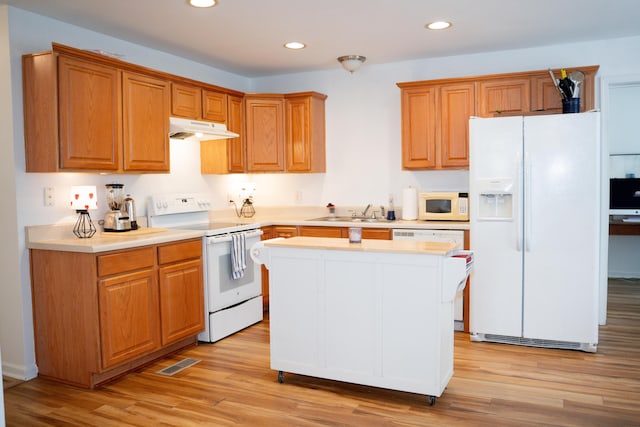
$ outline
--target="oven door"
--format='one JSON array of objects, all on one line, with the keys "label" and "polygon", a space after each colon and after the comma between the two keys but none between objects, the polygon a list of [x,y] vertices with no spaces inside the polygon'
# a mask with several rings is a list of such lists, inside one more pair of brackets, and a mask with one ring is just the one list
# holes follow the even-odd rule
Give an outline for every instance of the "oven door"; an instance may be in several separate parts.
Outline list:
[{"label": "oven door", "polygon": [[243,277],[236,279],[232,278],[231,257],[231,238],[229,234],[218,236],[205,237],[205,254],[206,262],[205,293],[207,300],[207,308],[210,313],[229,307],[257,296],[261,294],[261,272],[260,265],[255,264],[251,258],[249,252],[252,245],[259,241],[262,234],[261,230],[244,231],[246,242],[246,250],[245,257],[247,265]]}]

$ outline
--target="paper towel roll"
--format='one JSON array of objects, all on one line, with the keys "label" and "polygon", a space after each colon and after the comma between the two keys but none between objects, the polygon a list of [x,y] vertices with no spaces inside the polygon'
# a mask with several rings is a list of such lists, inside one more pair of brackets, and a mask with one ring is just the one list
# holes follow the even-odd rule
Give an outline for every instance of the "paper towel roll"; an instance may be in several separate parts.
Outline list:
[{"label": "paper towel roll", "polygon": [[402,220],[416,220],[418,215],[418,200],[417,189],[410,186],[410,187],[403,189],[402,194]]}]

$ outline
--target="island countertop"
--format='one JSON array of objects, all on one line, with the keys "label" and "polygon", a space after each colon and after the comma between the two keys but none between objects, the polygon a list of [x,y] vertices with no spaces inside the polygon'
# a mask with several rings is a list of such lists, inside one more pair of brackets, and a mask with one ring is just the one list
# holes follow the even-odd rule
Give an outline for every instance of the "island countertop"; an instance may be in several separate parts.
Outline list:
[{"label": "island countertop", "polygon": [[449,242],[427,242],[409,241],[387,240],[364,239],[359,243],[350,243],[348,238],[336,238],[308,237],[298,236],[285,239],[275,239],[263,241],[266,247],[272,246],[290,248],[331,250],[373,252],[425,254],[447,256],[451,254],[456,248],[456,244]]}]

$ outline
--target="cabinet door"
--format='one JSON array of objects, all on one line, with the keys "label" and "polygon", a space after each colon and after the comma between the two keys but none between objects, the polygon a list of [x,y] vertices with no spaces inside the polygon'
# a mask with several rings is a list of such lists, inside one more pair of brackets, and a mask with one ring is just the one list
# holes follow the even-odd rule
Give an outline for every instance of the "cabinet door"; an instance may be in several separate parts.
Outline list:
[{"label": "cabinet door", "polygon": [[440,161],[442,168],[451,167],[468,167],[469,138],[468,129],[469,118],[475,114],[474,101],[475,103],[475,92],[473,83],[459,83],[461,84],[444,85],[440,87],[440,110],[441,114],[440,125]]},{"label": "cabinet door", "polygon": [[247,156],[247,171],[252,172],[273,172],[284,171],[284,99],[277,98],[246,98],[245,102],[246,112]]},{"label": "cabinet door", "polygon": [[154,272],[151,268],[143,271],[115,276],[99,281],[100,330],[102,363],[103,370],[159,348],[160,341],[158,293]]},{"label": "cabinet door", "polygon": [[287,96],[285,101],[286,131],[286,171],[291,172],[325,172],[326,168],[325,149],[325,108],[324,103],[327,96],[317,93],[306,93],[300,96]]},{"label": "cabinet door", "polygon": [[530,79],[527,77],[519,78],[491,79],[478,82],[478,115],[482,117],[490,117],[499,116],[503,114],[507,115],[522,114],[530,111]]},{"label": "cabinet door", "polygon": [[272,234],[273,238],[277,237],[281,237],[285,238],[294,237],[298,235],[298,230],[296,226],[273,226],[272,230]]},{"label": "cabinet door", "polygon": [[301,226],[299,229],[299,236],[318,237],[327,237],[342,238],[348,236],[348,230],[343,227],[335,227],[313,226]]},{"label": "cabinet door", "polygon": [[402,169],[415,169],[434,168],[436,164],[436,130],[437,126],[436,115],[436,86],[429,86],[420,88],[402,89]]},{"label": "cabinet door", "polygon": [[202,90],[202,118],[206,120],[218,123],[227,123],[227,94],[207,90]]},{"label": "cabinet door", "polygon": [[245,134],[244,101],[242,97],[229,95],[227,98],[227,126],[229,130],[237,133],[241,136],[237,138],[227,139],[228,148],[228,168],[229,172],[243,173],[246,169],[246,142]]},{"label": "cabinet door", "polygon": [[123,72],[123,104],[124,126],[124,171],[169,171],[170,166],[169,153],[169,140],[168,136],[169,128],[170,94],[169,85],[167,81],[140,74],[128,72]]},{"label": "cabinet door", "polygon": [[308,97],[302,98],[287,99],[285,103],[286,109],[286,165],[286,170],[300,172],[311,170],[311,164],[310,105],[310,101]]},{"label": "cabinet door", "polygon": [[159,272],[160,304],[160,309],[162,345],[166,345],[201,332],[205,328],[204,301],[204,293],[202,261],[198,259],[160,267]]},{"label": "cabinet door", "polygon": [[182,84],[172,83],[171,88],[171,112],[172,116],[181,117],[191,119],[200,119],[202,116],[202,90],[197,87]]},{"label": "cabinet door", "polygon": [[365,239],[391,240],[392,236],[391,229],[385,228],[362,228],[362,238]]},{"label": "cabinet door", "polygon": [[60,169],[118,170],[120,159],[122,142],[121,125],[121,80],[119,71],[111,67],[60,56],[58,63],[59,141],[60,146],[59,155]]}]

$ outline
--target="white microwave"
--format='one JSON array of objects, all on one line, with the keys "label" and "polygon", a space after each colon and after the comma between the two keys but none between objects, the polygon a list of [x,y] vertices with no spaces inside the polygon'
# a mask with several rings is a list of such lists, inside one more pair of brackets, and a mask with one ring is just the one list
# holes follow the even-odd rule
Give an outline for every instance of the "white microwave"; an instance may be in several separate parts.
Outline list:
[{"label": "white microwave", "polygon": [[450,221],[469,221],[468,197],[468,193],[456,192],[424,192],[419,194],[419,200],[418,219],[423,220]]}]

